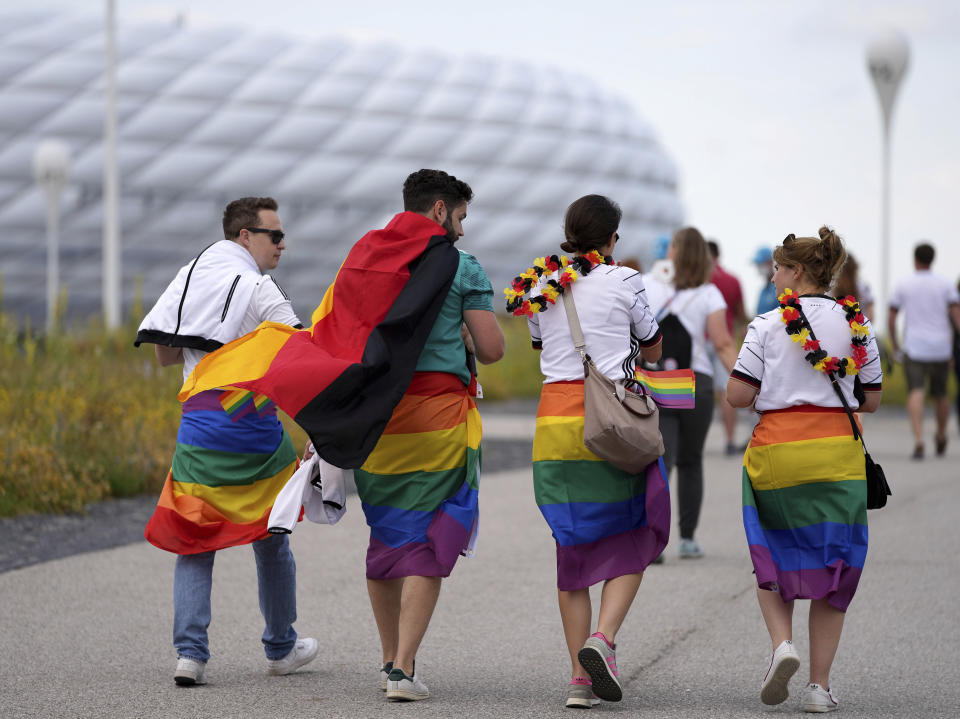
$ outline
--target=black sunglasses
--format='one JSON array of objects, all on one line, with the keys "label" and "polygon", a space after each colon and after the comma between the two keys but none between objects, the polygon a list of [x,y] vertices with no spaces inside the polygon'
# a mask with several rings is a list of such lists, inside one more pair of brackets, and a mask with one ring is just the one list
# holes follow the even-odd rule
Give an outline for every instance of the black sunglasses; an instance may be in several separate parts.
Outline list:
[{"label": "black sunglasses", "polygon": [[283,241],[285,234],[283,231],[256,227],[243,228],[249,232],[256,233],[265,233],[270,235],[271,242],[275,245],[279,245]]}]

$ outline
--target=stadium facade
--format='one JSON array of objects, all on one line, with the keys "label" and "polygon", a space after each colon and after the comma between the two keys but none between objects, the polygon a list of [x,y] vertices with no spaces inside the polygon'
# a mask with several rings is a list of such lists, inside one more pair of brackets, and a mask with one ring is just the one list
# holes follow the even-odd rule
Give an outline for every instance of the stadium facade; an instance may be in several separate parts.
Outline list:
[{"label": "stadium facade", "polygon": [[[393,45],[356,42],[337,36],[308,40],[228,26],[193,28],[174,23],[119,24],[117,69],[123,305],[126,314],[138,292],[150,303],[185,260],[221,236],[219,220],[226,201],[244,195],[272,195],[279,200],[289,246],[275,276],[291,295],[302,318],[316,305],[352,242],[400,210],[400,184],[411,171],[424,167],[440,167],[468,181],[475,191],[461,246],[483,262],[498,290],[537,255],[558,250],[564,207],[584,193],[606,194],[619,202],[624,211],[619,252],[644,259],[653,240],[682,223],[675,167],[648,126],[622,98],[575,74],[488,57],[456,56],[440,51],[409,51]],[[0,13],[0,233],[4,309],[40,323],[45,315],[45,196],[32,177],[32,157],[41,140],[57,137],[70,147],[71,160],[61,215],[61,280],[68,289],[68,315],[80,317],[101,312],[101,276],[104,79],[104,34],[101,16],[36,13]]]}]

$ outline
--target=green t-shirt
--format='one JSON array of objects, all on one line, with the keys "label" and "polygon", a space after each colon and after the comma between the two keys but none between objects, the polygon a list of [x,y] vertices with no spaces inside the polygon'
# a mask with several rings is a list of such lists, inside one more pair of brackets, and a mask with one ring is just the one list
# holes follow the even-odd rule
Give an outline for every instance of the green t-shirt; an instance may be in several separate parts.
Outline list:
[{"label": "green t-shirt", "polygon": [[464,310],[482,310],[493,311],[492,299],[493,291],[491,284],[479,262],[470,254],[460,251],[458,268],[452,285],[417,363],[416,371],[445,372],[458,375],[466,385],[470,382],[470,374],[466,364],[465,346],[461,337]]}]

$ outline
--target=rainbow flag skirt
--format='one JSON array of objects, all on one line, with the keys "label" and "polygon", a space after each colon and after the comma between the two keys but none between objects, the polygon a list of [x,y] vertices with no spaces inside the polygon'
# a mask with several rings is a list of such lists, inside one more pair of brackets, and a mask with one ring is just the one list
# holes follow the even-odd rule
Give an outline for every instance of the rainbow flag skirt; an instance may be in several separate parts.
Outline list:
[{"label": "rainbow flag skirt", "polygon": [[848,418],[842,409],[803,406],[764,412],[745,453],[742,476],[744,525],[759,588],[777,591],[785,602],[795,599],[825,599],[844,612],[855,594],[866,556],[868,544],[864,458],[860,442],[854,440]]},{"label": "rainbow flag skirt", "polygon": [[159,548],[179,554],[194,554],[248,543],[268,536],[267,523],[275,498],[297,467],[297,456],[290,439],[276,416],[276,405],[258,400],[251,392],[242,397],[231,391],[207,390],[183,402],[182,414],[173,461],[155,510],[146,527],[145,538]]},{"label": "rainbow flag skirt", "polygon": [[361,468],[354,471],[357,488],[370,532],[367,560],[367,578],[383,580],[409,576],[449,576],[459,556],[467,552],[478,521],[478,490],[480,459],[481,421],[475,402],[457,375],[438,372],[417,372],[375,447]]},{"label": "rainbow flag skirt", "polygon": [[670,520],[670,501],[667,477],[662,458],[650,464],[642,474],[632,475],[613,466],[588,450],[583,441],[584,414],[583,381],[546,383],[541,390],[533,449],[533,468],[535,497],[540,510],[551,529],[557,545],[557,585],[560,590],[569,591],[583,589],[601,581],[642,571],[663,551],[669,538]]}]

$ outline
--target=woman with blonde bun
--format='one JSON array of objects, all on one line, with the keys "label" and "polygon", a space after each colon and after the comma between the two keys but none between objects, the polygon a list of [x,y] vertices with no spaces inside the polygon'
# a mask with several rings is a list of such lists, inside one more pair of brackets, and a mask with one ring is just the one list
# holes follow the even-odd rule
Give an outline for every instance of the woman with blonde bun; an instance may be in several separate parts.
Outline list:
[{"label": "woman with blonde bun", "polygon": [[833,383],[834,379],[847,405],[855,411],[874,412],[880,404],[882,372],[875,338],[855,299],[829,297],[825,293],[848,256],[835,231],[821,226],[818,237],[787,237],[774,253],[774,281],[780,307],[758,316],[751,323],[727,388],[727,400],[735,407],[754,406],[761,415],[743,460],[743,520],[758,587],[758,602],[772,642],[772,658],[761,684],[761,702],[778,705],[789,697],[788,682],[801,664],[792,640],[792,613],[795,599],[809,599],[809,680],[802,693],[801,707],[804,712],[829,712],[839,705],[830,682],[830,670],[838,647],[846,611],[854,595],[864,566],[868,542],[864,453]]}]

